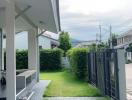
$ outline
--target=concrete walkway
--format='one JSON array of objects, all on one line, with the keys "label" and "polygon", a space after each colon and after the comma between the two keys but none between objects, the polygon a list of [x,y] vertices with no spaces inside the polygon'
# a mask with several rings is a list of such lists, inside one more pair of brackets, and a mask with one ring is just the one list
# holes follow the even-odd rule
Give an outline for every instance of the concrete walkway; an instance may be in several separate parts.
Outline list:
[{"label": "concrete walkway", "polygon": [[32,91],[34,91],[34,94],[32,98],[30,99],[33,100],[43,100],[43,94],[47,87],[50,83],[52,81],[48,80],[39,80],[41,81],[34,86]]},{"label": "concrete walkway", "polygon": [[125,65],[126,71],[126,80],[127,92],[132,95],[132,64],[127,64]]},{"label": "concrete walkway", "polygon": [[126,71],[126,85],[127,91],[126,89],[127,93],[127,100],[132,100],[132,64],[127,64],[125,65]]}]

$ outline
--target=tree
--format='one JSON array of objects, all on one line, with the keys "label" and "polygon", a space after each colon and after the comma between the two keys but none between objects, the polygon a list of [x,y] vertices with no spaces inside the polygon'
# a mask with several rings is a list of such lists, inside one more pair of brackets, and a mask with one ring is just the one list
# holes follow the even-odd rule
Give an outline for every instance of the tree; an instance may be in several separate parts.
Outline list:
[{"label": "tree", "polygon": [[71,47],[70,38],[68,32],[66,32],[62,31],[59,36],[59,40],[60,44],[59,48],[63,50],[65,51],[63,52],[67,52],[67,49],[68,51]]},{"label": "tree", "polygon": [[117,46],[117,39],[118,35],[114,34],[112,34],[112,44],[113,46]]},{"label": "tree", "polygon": [[97,45],[97,51],[100,51],[101,49],[105,49],[109,48],[108,44],[103,42],[101,42],[101,43]]},{"label": "tree", "polygon": [[[112,46],[117,46],[117,39],[118,35],[114,33],[112,33]],[[109,41],[109,47],[110,45],[111,40],[109,38],[108,43]]]},{"label": "tree", "polygon": [[105,49],[109,48],[108,44],[104,42],[100,42],[102,43],[96,44],[95,43],[90,46],[89,50],[94,52],[99,51],[103,49]]},{"label": "tree", "polygon": [[89,50],[95,52],[97,50],[97,46],[94,42],[90,47],[89,49],[91,49]]}]

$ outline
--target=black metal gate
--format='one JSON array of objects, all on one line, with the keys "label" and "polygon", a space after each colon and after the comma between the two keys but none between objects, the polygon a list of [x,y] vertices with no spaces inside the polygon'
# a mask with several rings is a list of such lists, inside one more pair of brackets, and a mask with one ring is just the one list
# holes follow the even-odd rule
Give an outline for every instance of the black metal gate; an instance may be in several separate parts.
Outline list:
[{"label": "black metal gate", "polygon": [[90,68],[88,69],[89,73],[89,82],[94,85],[97,86],[97,66],[96,68],[97,64],[96,66],[97,63],[95,63],[96,61],[96,53],[92,52],[88,54],[88,66],[91,66],[87,68]]},{"label": "black metal gate", "polygon": [[89,79],[90,83],[94,85],[101,91],[103,95],[106,95],[110,97],[114,100],[120,100],[119,95],[119,88],[118,71],[118,65],[117,54],[117,50],[113,49],[106,49],[108,50],[103,50],[99,52],[94,52],[88,53],[88,65],[89,75]]}]

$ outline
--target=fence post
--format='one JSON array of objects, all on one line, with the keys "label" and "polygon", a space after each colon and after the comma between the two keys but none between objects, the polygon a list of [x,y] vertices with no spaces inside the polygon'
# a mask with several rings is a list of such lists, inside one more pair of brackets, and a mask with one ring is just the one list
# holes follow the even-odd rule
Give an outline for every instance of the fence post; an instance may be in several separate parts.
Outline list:
[{"label": "fence post", "polygon": [[119,73],[118,71],[119,81],[119,94],[120,100],[126,100],[126,79],[125,75],[126,77],[125,72],[125,63],[124,50],[122,49],[118,49],[117,52],[118,65]]}]

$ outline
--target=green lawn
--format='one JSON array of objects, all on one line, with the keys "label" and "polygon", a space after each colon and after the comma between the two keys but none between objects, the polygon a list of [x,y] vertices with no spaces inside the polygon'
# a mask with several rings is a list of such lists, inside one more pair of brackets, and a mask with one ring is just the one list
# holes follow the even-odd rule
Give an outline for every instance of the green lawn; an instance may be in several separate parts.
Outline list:
[{"label": "green lawn", "polygon": [[52,80],[52,81],[49,86],[45,92],[46,93],[42,96],[51,97],[58,97],[56,96],[61,97],[59,96],[66,97],[80,97],[84,96],[84,97],[88,96],[92,97],[101,96],[100,92],[97,89],[90,85],[86,82],[79,81],[75,76],[71,74],[67,71],[63,71],[61,72],[41,72],[40,77],[40,79],[47,80]]}]

